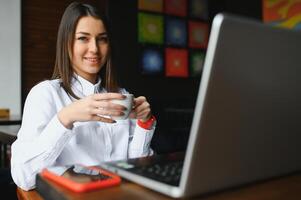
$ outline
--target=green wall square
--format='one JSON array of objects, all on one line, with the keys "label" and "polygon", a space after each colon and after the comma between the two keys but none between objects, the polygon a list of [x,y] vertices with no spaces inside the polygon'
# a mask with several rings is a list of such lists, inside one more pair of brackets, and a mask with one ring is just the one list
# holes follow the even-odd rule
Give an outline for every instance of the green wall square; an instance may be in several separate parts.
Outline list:
[{"label": "green wall square", "polygon": [[200,76],[202,72],[204,63],[205,55],[205,53],[200,51],[194,51],[190,53],[190,75],[193,77]]},{"label": "green wall square", "polygon": [[163,44],[164,40],[163,34],[164,29],[163,24],[163,16],[161,15],[150,14],[139,12],[138,15],[138,40],[141,44],[142,43]]}]

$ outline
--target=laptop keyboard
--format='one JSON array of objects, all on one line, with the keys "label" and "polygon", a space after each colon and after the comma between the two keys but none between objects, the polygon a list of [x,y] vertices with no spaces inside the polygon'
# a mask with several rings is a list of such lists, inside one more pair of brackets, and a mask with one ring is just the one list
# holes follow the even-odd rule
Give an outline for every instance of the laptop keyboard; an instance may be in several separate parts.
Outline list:
[{"label": "laptop keyboard", "polygon": [[183,162],[174,162],[170,163],[157,163],[153,165],[151,165],[140,167],[136,167],[129,170],[147,177],[167,184],[175,186],[179,186],[180,180],[183,164]]}]

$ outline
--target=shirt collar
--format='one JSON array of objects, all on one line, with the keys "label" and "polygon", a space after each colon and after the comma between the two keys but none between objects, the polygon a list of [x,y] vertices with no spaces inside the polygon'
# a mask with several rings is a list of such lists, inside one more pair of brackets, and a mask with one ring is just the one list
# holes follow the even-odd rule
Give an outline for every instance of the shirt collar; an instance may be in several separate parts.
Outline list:
[{"label": "shirt collar", "polygon": [[101,79],[99,78],[96,84],[94,84],[90,82],[82,77],[76,74],[74,74],[74,75],[71,82],[73,91],[74,91],[76,95],[80,97],[84,97],[95,93],[99,93],[99,91],[101,83]]}]

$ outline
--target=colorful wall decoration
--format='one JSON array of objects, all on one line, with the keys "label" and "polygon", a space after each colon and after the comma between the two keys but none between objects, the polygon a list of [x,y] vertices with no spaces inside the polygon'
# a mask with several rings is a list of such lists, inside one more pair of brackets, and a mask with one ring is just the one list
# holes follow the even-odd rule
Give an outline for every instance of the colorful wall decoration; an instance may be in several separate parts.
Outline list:
[{"label": "colorful wall decoration", "polygon": [[280,27],[301,30],[301,0],[262,0],[263,8],[263,21],[270,24]]},{"label": "colorful wall decoration", "polygon": [[140,66],[144,66],[142,68],[142,73],[145,74],[163,74],[164,70],[164,62],[162,49],[158,47],[146,47],[141,49],[141,61]]},{"label": "colorful wall decoration", "polygon": [[139,13],[138,16],[138,27],[139,35],[138,33],[139,41],[140,42],[145,43],[150,42],[148,43],[159,44],[163,44],[163,17],[159,15],[149,14],[143,13]]},{"label": "colorful wall decoration", "polygon": [[200,77],[202,70],[209,36],[208,15],[208,4],[207,0],[138,0],[138,12],[137,16],[138,28],[138,40],[140,48],[140,63],[142,74],[149,75],[162,75],[166,77],[179,77],[183,78],[192,77]]}]

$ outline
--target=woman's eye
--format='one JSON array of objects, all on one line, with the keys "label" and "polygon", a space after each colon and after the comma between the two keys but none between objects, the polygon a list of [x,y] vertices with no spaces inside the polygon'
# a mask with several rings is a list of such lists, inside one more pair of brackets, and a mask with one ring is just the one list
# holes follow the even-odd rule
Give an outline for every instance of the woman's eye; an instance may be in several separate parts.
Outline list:
[{"label": "woman's eye", "polygon": [[79,37],[78,40],[83,41],[87,41],[87,38],[85,37]]},{"label": "woman's eye", "polygon": [[102,37],[98,38],[98,41],[102,43],[107,43],[108,42],[108,38],[106,37]]}]

